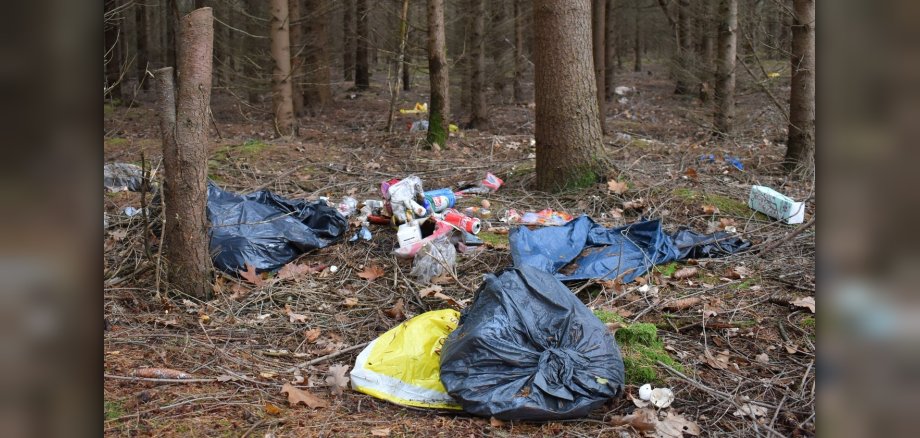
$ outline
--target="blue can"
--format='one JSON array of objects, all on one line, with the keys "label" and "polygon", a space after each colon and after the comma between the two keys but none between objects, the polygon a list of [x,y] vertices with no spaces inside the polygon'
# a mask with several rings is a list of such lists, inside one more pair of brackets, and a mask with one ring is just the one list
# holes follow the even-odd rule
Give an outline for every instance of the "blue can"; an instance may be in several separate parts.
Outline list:
[{"label": "blue can", "polygon": [[440,213],[454,206],[456,202],[456,198],[454,192],[448,188],[443,188],[424,192],[424,195],[426,203],[425,208],[434,213]]}]

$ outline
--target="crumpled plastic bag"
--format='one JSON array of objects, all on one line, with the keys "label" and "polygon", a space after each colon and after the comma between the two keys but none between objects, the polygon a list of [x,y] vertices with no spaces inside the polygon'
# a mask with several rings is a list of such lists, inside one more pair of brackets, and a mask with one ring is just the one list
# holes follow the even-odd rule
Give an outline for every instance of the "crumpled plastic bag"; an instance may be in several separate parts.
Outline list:
[{"label": "crumpled plastic bag", "polygon": [[441,354],[441,380],[448,392],[470,413],[486,417],[493,416],[502,420],[554,420],[583,417],[609,399],[621,394],[624,381],[624,365],[614,337],[593,313],[558,280],[548,273],[525,266],[487,275],[472,304],[462,315],[459,327],[448,336]]},{"label": "crumpled plastic bag", "polygon": [[727,232],[703,234],[684,228],[670,234],[664,232],[659,220],[642,221],[616,228],[606,228],[597,224],[589,216],[582,216],[564,225],[531,230],[526,227],[516,227],[510,232],[509,241],[514,266],[532,266],[544,272],[555,274],[556,278],[565,281],[591,279],[613,279],[623,275],[621,281],[627,283],[644,274],[654,265],[691,258],[720,257],[747,250],[751,243]]},{"label": "crumpled plastic bag", "polygon": [[396,326],[373,341],[359,354],[350,375],[352,388],[357,391],[404,406],[457,410],[462,408],[447,393],[439,377],[439,356],[445,338],[457,327],[459,312],[452,309],[443,309],[424,313]]},{"label": "crumpled plastic bag", "polygon": [[111,192],[129,191],[136,192],[140,192],[143,181],[143,173],[141,167],[133,164],[125,163],[110,163],[104,165],[103,169],[104,173],[104,188]]},{"label": "crumpled plastic bag", "polygon": [[266,190],[243,195],[226,192],[210,181],[208,187],[207,214],[210,224],[210,249],[215,268],[232,274],[245,269],[247,264],[254,267],[257,272],[276,270],[305,252],[330,245],[343,237],[348,227],[347,220],[334,208],[321,201],[289,200]]},{"label": "crumpled plastic bag", "polygon": [[453,244],[449,239],[449,235],[443,235],[426,243],[415,256],[412,269],[410,275],[417,278],[419,282],[424,285],[431,283],[431,279],[446,273],[453,269],[456,263],[457,252]]}]

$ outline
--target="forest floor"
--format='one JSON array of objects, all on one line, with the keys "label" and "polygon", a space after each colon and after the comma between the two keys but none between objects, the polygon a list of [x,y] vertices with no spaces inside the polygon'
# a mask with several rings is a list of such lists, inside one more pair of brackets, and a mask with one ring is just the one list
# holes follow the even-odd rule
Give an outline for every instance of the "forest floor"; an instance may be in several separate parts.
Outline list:
[{"label": "forest floor", "polygon": [[[759,250],[796,229],[754,213],[745,205],[751,184],[767,185],[807,204],[806,221],[815,215],[814,182],[787,178],[781,171],[785,119],[755,83],[740,81],[736,135],[721,142],[709,138],[709,112],[696,97],[676,97],[664,66],[653,64],[647,72],[618,74],[617,84],[636,88],[624,101],[608,104],[606,147],[618,167],[608,177],[629,183],[626,193],[614,194],[605,183],[553,196],[534,191],[533,105],[514,105],[494,95],[489,131],[462,130],[439,152],[424,150],[422,133],[407,133],[408,118],[398,116],[396,133],[384,133],[389,93],[380,82],[361,94],[336,84],[333,105],[316,116],[301,118],[299,139],[273,139],[268,101],[255,108],[218,89],[211,102],[219,135],[212,127],[208,176],[225,189],[242,193],[265,187],[287,198],[378,199],[380,181],[413,174],[421,177],[427,190],[477,181],[488,171],[504,179],[506,185],[487,197],[493,211],[553,209],[588,215],[604,225],[619,226],[647,217],[661,218],[667,230],[687,225],[698,232],[734,226],[756,249],[727,257],[660,266],[643,279],[657,286],[657,296],[639,291],[639,284],[592,284],[578,294],[597,313],[655,324],[666,351],[683,368],[682,376],[658,366],[656,386],[671,387],[677,399],[669,409],[700,425],[703,436],[811,436],[815,435],[815,315],[801,299],[815,296],[815,228],[810,228],[763,252]],[[206,302],[166,294],[160,283],[156,232],[146,232],[143,218],[123,215],[124,206],[140,207],[140,193],[104,193],[109,223],[104,239],[104,374],[104,428],[109,436],[640,436],[632,429],[613,420],[636,409],[628,398],[613,400],[584,419],[549,423],[497,423],[463,414],[407,409],[350,390],[332,396],[324,378],[332,364],[352,366],[361,346],[400,322],[385,311],[402,299],[406,318],[450,305],[442,300],[418,297],[419,285],[408,275],[412,262],[394,258],[395,230],[372,225],[373,241],[336,244],[304,255],[298,262],[339,268],[257,286],[228,275],[216,276],[214,300]],[[142,157],[160,168],[160,129],[150,96],[105,110],[104,161],[140,163]],[[484,274],[511,264],[506,235],[483,232],[488,247],[458,256],[457,280],[442,284],[444,293],[461,301],[472,297]],[[299,369],[308,390],[330,402],[327,408],[290,407],[280,388],[295,377],[290,370],[305,361],[344,351],[341,355]],[[139,367],[165,367],[189,373],[201,380],[179,383],[152,382],[130,376]],[[419,76],[414,90],[400,98],[402,109],[426,100],[427,83]],[[357,275],[374,265],[385,273],[371,282]],[[676,279],[672,273],[686,265],[698,269],[690,278]],[[741,171],[719,159],[726,155],[738,157],[745,167]],[[767,84],[777,96],[788,95],[788,88]],[[291,322],[287,311],[306,316],[305,322]],[[642,200],[640,209],[624,209],[624,202]],[[715,153],[716,162],[700,162],[699,156]],[[463,199],[461,206],[478,205],[478,199]],[[627,391],[635,397],[638,387],[629,384]],[[788,83],[788,71],[776,83]]]}]

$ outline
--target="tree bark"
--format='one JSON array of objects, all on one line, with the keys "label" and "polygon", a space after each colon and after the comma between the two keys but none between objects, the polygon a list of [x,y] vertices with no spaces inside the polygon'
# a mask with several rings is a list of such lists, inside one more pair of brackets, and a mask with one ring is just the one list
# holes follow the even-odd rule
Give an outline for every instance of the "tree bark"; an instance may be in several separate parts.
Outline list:
[{"label": "tree bark", "polygon": [[301,20],[301,2],[304,0],[288,0],[288,9],[290,26],[290,41],[292,89],[292,105],[295,116],[302,116],[304,113],[304,93],[301,85],[304,80],[304,50],[303,27]]},{"label": "tree bark", "polygon": [[590,185],[598,181],[606,170],[606,161],[603,157],[602,136],[599,120],[596,83],[592,59],[591,0],[533,0],[534,29],[539,29],[534,35],[534,49],[536,113],[535,124],[536,154],[536,185],[539,190],[554,191]]},{"label": "tree bark", "polygon": [[428,0],[428,8],[427,13],[429,33],[428,38],[428,58],[430,86],[429,127],[426,140],[430,144],[437,144],[441,146],[445,146],[449,131],[450,108],[449,101],[449,78],[446,51],[444,16],[444,5],[443,0]]},{"label": "tree bark", "polygon": [[490,24],[483,26],[484,39],[489,41],[488,45],[492,64],[490,79],[495,92],[504,102],[504,92],[508,85],[506,73],[508,69],[508,47],[506,7],[506,2],[490,2],[491,16]]},{"label": "tree bark", "polygon": [[617,30],[615,24],[615,0],[606,0],[605,13],[605,29],[606,33],[605,37],[604,54],[605,61],[604,70],[604,97],[606,101],[612,101],[614,98],[614,80],[617,44]]},{"label": "tree bark", "polygon": [[391,90],[391,99],[389,107],[388,117],[386,129],[388,133],[393,131],[393,125],[395,110],[399,95],[399,79],[402,75],[402,70],[404,67],[407,35],[408,29],[408,22],[409,0],[402,0],[399,31],[399,44],[398,57],[396,63],[397,66],[396,83]]},{"label": "tree bark", "polygon": [[515,103],[523,103],[526,99],[525,93],[523,88],[524,74],[526,67],[524,55],[524,31],[525,25],[524,0],[514,0],[514,71],[513,86],[513,96]]},{"label": "tree bark", "polygon": [[790,113],[786,156],[784,166],[787,171],[803,170],[808,171],[814,166],[815,158],[815,11],[815,0],[793,0],[794,13],[792,31],[792,55],[791,62],[792,72],[790,98]]},{"label": "tree bark", "polygon": [[689,94],[693,92],[692,51],[693,44],[691,36],[692,22],[691,5],[689,0],[678,0],[678,40],[676,86],[675,93],[680,94]]},{"label": "tree bark", "polygon": [[104,3],[105,11],[104,36],[105,64],[105,85],[108,96],[114,99],[122,99],[121,74],[121,68],[122,60],[120,39],[123,38],[117,25],[117,15],[118,0],[106,0]]},{"label": "tree bark", "polygon": [[[402,63],[402,87],[403,91],[410,91],[411,87],[411,76],[410,71],[411,57],[410,55],[411,51],[408,47],[404,47],[401,49]],[[409,9],[406,21],[406,27],[405,46],[409,46],[409,41],[411,29],[411,16],[412,12]]]},{"label": "tree bark", "polygon": [[486,129],[489,123],[487,111],[486,98],[485,43],[485,19],[486,13],[485,0],[471,0],[472,24],[472,45],[470,49],[471,65],[472,69],[471,76],[471,116],[468,128],[480,130]]},{"label": "tree bark", "polygon": [[357,36],[355,56],[356,56],[355,65],[355,87],[359,90],[367,90],[369,86],[368,41],[369,36],[368,21],[369,13],[368,0],[357,0],[356,14],[357,16]]},{"label": "tree bark", "polygon": [[735,91],[735,77],[738,23],[737,22],[737,0],[720,0],[719,9],[718,56],[719,60],[717,68],[715,90],[716,110],[714,123],[717,135],[729,135],[733,131],[735,107],[734,97]]},{"label": "tree bark", "polygon": [[343,19],[344,42],[343,49],[343,79],[347,81],[354,81],[356,44],[355,43],[355,0],[345,0]]},{"label": "tree bark", "polygon": [[331,101],[331,77],[329,68],[328,35],[328,27],[326,23],[326,17],[329,11],[328,0],[307,0],[305,11],[312,19],[307,22],[306,31],[307,43],[305,49],[305,61],[306,83],[303,87],[304,106],[310,114],[315,114],[327,106]]},{"label": "tree bark", "polygon": [[291,75],[290,37],[287,0],[271,0],[271,19],[270,24],[271,52],[274,63],[272,75],[272,98],[275,129],[279,136],[291,136],[296,135],[296,125],[293,110]]},{"label": "tree bark", "polygon": [[148,35],[148,26],[146,14],[146,7],[143,3],[134,4],[135,12],[136,34],[137,60],[137,77],[140,85],[143,90],[150,90],[150,81],[147,80],[146,73],[149,66]]},{"label": "tree bark", "polygon": [[606,133],[606,109],[605,86],[606,70],[605,65],[606,55],[605,51],[606,21],[606,0],[592,0],[592,38],[594,71],[596,83],[598,110],[599,121],[602,133]]},{"label": "tree bark", "polygon": [[[257,105],[260,101],[261,82],[260,77],[260,66],[253,55],[256,51],[256,45],[258,41],[250,37],[246,41],[244,48],[246,55],[243,60],[243,70],[245,78],[248,83],[246,85],[248,101],[251,105]],[[252,18],[246,17],[246,29],[248,33],[255,35],[264,31],[263,25]],[[246,0],[245,6],[247,14],[254,16],[259,16],[259,4],[261,4],[261,0]]]},{"label": "tree bark", "polygon": [[185,294],[205,300],[210,298],[210,272],[211,262],[208,249],[208,224],[206,216],[207,182],[208,113],[212,76],[213,34],[213,21],[211,8],[203,8],[194,11],[181,19],[178,56],[179,78],[178,96],[176,96],[171,66],[155,71],[161,124],[165,180],[164,189],[164,215],[165,219],[163,242],[167,264],[167,279],[171,287]]},{"label": "tree bark", "polygon": [[634,0],[634,66],[633,68],[634,72],[640,72],[642,68],[641,32],[640,19],[640,4],[638,0]]}]

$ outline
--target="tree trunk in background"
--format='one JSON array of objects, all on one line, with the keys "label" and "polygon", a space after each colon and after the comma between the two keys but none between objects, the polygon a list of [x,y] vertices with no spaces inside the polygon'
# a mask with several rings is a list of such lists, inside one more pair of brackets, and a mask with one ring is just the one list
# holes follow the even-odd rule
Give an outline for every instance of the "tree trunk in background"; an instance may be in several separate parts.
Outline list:
[{"label": "tree trunk in background", "polygon": [[369,36],[368,21],[369,11],[368,4],[368,0],[357,0],[356,14],[357,16],[357,37],[355,55],[355,87],[359,90],[367,90],[369,87],[368,40]]},{"label": "tree trunk in background", "polygon": [[604,52],[605,63],[604,74],[604,97],[606,101],[613,101],[614,92],[614,77],[615,69],[617,44],[618,40],[617,35],[617,30],[615,24],[615,0],[606,0],[605,13],[605,31],[606,29]]},{"label": "tree trunk in background", "polygon": [[[473,39],[473,34],[472,30],[474,17],[471,13],[463,14],[462,21],[457,21],[464,23],[463,28],[463,43],[462,62],[457,63],[460,68],[461,81],[460,100],[461,113],[468,111],[472,114],[472,84],[473,64],[474,60],[472,55]],[[463,4],[468,10],[472,10],[473,4],[476,0],[466,0]]]},{"label": "tree trunk in background", "polygon": [[402,70],[405,66],[405,59],[406,45],[408,26],[409,0],[402,0],[398,39],[399,43],[398,56],[395,63],[397,67],[396,82],[390,90],[391,94],[386,131],[393,132],[393,124],[395,111],[397,104],[400,89],[399,84],[399,79],[403,72]]},{"label": "tree trunk in background", "polygon": [[523,86],[524,74],[526,67],[526,61],[524,57],[524,34],[525,20],[523,0],[514,0],[514,71],[513,86],[513,96],[515,103],[523,103],[526,99]]},{"label": "tree trunk in background", "polygon": [[794,13],[792,35],[791,80],[789,130],[784,166],[787,171],[803,170],[808,171],[814,166],[815,158],[815,6],[815,0],[793,0]]},{"label": "tree trunk in background", "polygon": [[713,21],[712,17],[722,17],[713,10],[713,5],[718,5],[720,0],[706,0],[703,5],[704,14],[702,19],[703,23],[702,34],[702,52],[703,62],[707,70],[711,71],[711,66],[715,63],[716,45],[717,36],[713,31]]},{"label": "tree trunk in background", "polygon": [[304,52],[303,25],[301,21],[301,0],[288,0],[288,9],[290,26],[290,42],[292,87],[292,105],[295,116],[302,116],[304,113],[304,99],[303,90],[301,85],[304,80]]},{"label": "tree trunk in background", "polygon": [[734,99],[735,89],[735,75],[738,25],[737,20],[737,0],[720,0],[719,9],[718,56],[719,60],[717,68],[715,90],[716,111],[714,123],[717,135],[729,135],[733,131],[735,107]]},{"label": "tree trunk in background", "polygon": [[[257,51],[253,49],[256,45],[258,41],[251,37],[247,37],[244,47],[244,52],[246,55],[242,61],[244,75],[247,82],[247,92],[248,102],[253,105],[259,104],[260,99],[260,66],[256,58],[252,55]],[[265,30],[262,23],[246,16],[246,31],[251,34],[256,35],[263,34]],[[258,5],[261,4],[261,0],[246,0],[245,7],[247,14],[254,16],[259,16],[259,10]]]},{"label": "tree trunk in background", "polygon": [[606,109],[605,86],[606,70],[605,65],[606,55],[605,50],[606,46],[605,41],[606,31],[605,27],[606,19],[606,0],[592,0],[592,37],[593,61],[596,84],[599,121],[602,133],[606,133]]},{"label": "tree trunk in background", "polygon": [[210,277],[211,262],[208,247],[208,222],[206,217],[209,109],[212,74],[213,38],[213,19],[211,8],[201,8],[182,18],[180,26],[179,51],[179,87],[176,95],[173,80],[173,68],[167,67],[156,72],[157,91],[163,141],[163,153],[165,180],[164,189],[164,219],[163,243],[167,262],[168,281],[172,289],[203,300],[209,299],[211,294]]},{"label": "tree trunk in background", "polygon": [[117,18],[115,10],[118,6],[118,0],[107,0],[104,2],[105,12],[104,34],[105,72],[105,86],[108,91],[108,97],[115,99],[122,99],[122,89],[120,80],[122,59],[121,58],[121,48],[120,39],[123,38],[117,25]]},{"label": "tree trunk in background", "polygon": [[331,76],[329,67],[328,34],[327,18],[330,8],[327,0],[306,0],[305,15],[311,18],[305,25],[306,42],[304,56],[305,83],[303,89],[304,106],[308,113],[315,114],[327,106],[331,101]]},{"label": "tree trunk in background", "polygon": [[445,147],[449,131],[449,79],[446,52],[444,17],[444,5],[443,0],[428,0],[427,20],[428,24],[428,59],[430,83],[429,127],[426,140],[430,144],[437,144]]},{"label": "tree trunk in background", "polygon": [[177,22],[179,15],[177,0],[166,0],[167,6],[166,11],[166,66],[176,66],[176,32]]},{"label": "tree trunk in background", "polygon": [[343,79],[347,81],[354,81],[355,57],[356,46],[355,43],[355,0],[344,0],[343,29],[344,33],[343,60]]},{"label": "tree trunk in background", "polygon": [[409,40],[412,35],[411,33],[411,25],[412,9],[408,10],[409,16],[407,17],[405,43],[406,47],[403,49],[402,58],[402,87],[403,91],[410,91],[411,87],[411,78],[410,69],[411,59],[410,55],[411,53]]},{"label": "tree trunk in background", "polygon": [[146,72],[149,66],[148,35],[148,26],[146,14],[146,6],[140,2],[134,5],[135,12],[136,34],[137,58],[136,67],[137,65],[137,76],[140,87],[144,90],[150,90],[150,82],[146,76]]},{"label": "tree trunk in background", "polygon": [[536,155],[536,185],[539,190],[552,191],[587,186],[596,183],[606,170],[606,161],[603,157],[602,135],[599,121],[596,82],[592,61],[591,0],[533,0],[534,49],[536,114],[535,123]]},{"label": "tree trunk in background", "polygon": [[675,93],[680,94],[689,94],[693,92],[692,54],[693,48],[691,33],[692,23],[692,17],[690,0],[678,0],[678,38],[677,63],[676,86]]},{"label": "tree trunk in background", "polygon": [[634,66],[633,68],[634,72],[640,72],[642,69],[641,32],[640,19],[640,5],[638,0],[634,0],[634,51]]},{"label": "tree trunk in background", "polygon": [[288,11],[288,5],[287,0],[271,0],[271,19],[270,24],[271,52],[274,63],[272,75],[272,98],[275,129],[279,136],[291,136],[296,134],[296,128],[293,110],[291,75],[291,62]]},{"label": "tree trunk in background", "polygon": [[483,130],[487,128],[489,122],[488,118],[486,100],[485,44],[485,21],[486,13],[485,0],[471,0],[472,26],[472,44],[470,48],[471,68],[471,115],[469,127],[473,129]]},{"label": "tree trunk in background", "polygon": [[506,2],[489,2],[491,9],[491,22],[488,26],[484,25],[484,40],[486,34],[490,34],[489,41],[490,56],[492,60],[493,65],[491,69],[491,81],[495,92],[499,97],[502,102],[504,102],[504,96],[508,83],[506,75],[508,64],[507,56],[508,52],[507,22],[506,11]]}]

